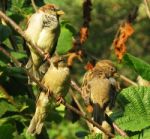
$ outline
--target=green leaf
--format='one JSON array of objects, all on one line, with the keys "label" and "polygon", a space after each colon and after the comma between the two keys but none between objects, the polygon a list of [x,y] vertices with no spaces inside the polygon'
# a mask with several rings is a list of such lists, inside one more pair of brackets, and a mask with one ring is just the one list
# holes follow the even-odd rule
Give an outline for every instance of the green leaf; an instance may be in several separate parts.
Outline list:
[{"label": "green leaf", "polygon": [[27,134],[27,128],[24,128],[23,132],[20,134],[19,135],[17,131],[14,135],[13,133],[14,137],[13,139],[36,139],[36,136],[33,136],[29,134]]},{"label": "green leaf", "polygon": [[[138,134],[138,133],[134,135],[129,137],[123,137],[119,135],[115,136],[115,138],[113,139],[142,139],[142,138],[139,138],[140,134]],[[143,138],[143,139],[144,139],[146,138]]]},{"label": "green leaf", "polygon": [[97,133],[98,134],[92,134],[85,137],[84,139],[102,139],[102,135]]},{"label": "green leaf", "polygon": [[13,132],[15,131],[15,127],[14,129],[13,125],[9,124],[5,124],[1,126],[0,127],[0,139],[12,139],[13,137]]},{"label": "green leaf", "polygon": [[3,125],[5,123],[9,123],[14,122],[14,120],[18,121],[22,123],[26,122],[27,120],[27,119],[20,115],[11,115],[13,116],[3,117],[5,118],[0,118],[0,125]]},{"label": "green leaf", "polygon": [[144,61],[128,53],[128,54],[125,55],[124,58],[125,63],[132,68],[137,72],[137,74],[141,75],[144,79],[149,80],[150,80],[150,65]]},{"label": "green leaf", "polygon": [[63,117],[64,117],[65,106],[61,104],[61,105],[55,108],[56,110],[56,112],[57,110],[59,114]]},{"label": "green leaf", "polygon": [[[23,7],[25,0],[13,0],[11,4],[13,5],[10,5],[14,8],[21,8]],[[22,9],[20,9],[20,10],[21,10]]]},{"label": "green leaf", "polygon": [[20,77],[19,75],[25,73],[24,69],[23,69],[19,67],[0,67],[1,72],[2,71],[6,74],[11,76],[15,76]]},{"label": "green leaf", "polygon": [[0,23],[0,42],[2,42],[10,36],[11,32],[11,31],[10,27],[9,27],[5,25],[1,25]]},{"label": "green leaf", "polygon": [[61,31],[60,36],[58,42],[56,52],[57,50],[58,54],[64,54],[68,52],[72,47],[72,39],[74,32],[73,28],[70,24],[66,23],[62,23]]},{"label": "green leaf", "polygon": [[13,52],[15,51],[11,52],[11,55],[17,59],[19,60],[25,58],[27,58],[27,55],[25,53],[19,52]]},{"label": "green leaf", "polygon": [[44,2],[50,4],[48,3],[52,3],[56,5],[60,5],[58,6],[62,5],[63,2],[60,0],[44,0]]},{"label": "green leaf", "polygon": [[140,131],[145,128],[150,126],[150,87],[128,87],[130,88],[123,89],[119,95],[118,96],[118,100],[121,106],[123,106],[124,112],[122,116],[116,120],[116,122],[122,129],[132,131]]},{"label": "green leaf", "polygon": [[143,135],[143,139],[149,139],[150,137],[150,127],[149,129],[145,129]]},{"label": "green leaf", "polygon": [[9,103],[3,99],[0,99],[0,117],[8,111],[17,112],[18,111],[15,106]]}]

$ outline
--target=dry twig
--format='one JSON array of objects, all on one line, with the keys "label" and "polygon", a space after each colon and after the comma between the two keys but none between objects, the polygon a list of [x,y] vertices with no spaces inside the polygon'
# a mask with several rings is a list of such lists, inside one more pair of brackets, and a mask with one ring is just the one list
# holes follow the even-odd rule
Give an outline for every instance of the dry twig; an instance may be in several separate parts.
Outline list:
[{"label": "dry twig", "polygon": [[36,5],[34,0],[31,0],[32,5],[35,11],[37,12],[38,9]]},{"label": "dry twig", "polygon": [[120,75],[119,77],[126,82],[130,83],[131,85],[138,86],[137,83],[134,82],[128,78],[123,75]]}]

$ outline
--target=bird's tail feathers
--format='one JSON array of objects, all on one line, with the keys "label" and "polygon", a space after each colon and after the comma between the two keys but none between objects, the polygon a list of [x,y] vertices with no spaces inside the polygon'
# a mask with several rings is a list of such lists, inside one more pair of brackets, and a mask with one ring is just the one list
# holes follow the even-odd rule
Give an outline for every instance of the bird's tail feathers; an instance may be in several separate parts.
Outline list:
[{"label": "bird's tail feathers", "polygon": [[40,134],[43,126],[44,124],[45,119],[48,111],[49,100],[49,96],[44,92],[41,92],[36,104],[36,110],[34,115],[27,130],[27,133],[34,135],[35,134]]},{"label": "bird's tail feathers", "polygon": [[104,119],[104,111],[97,102],[96,104],[95,102],[93,109],[93,115],[94,121],[100,124],[102,124],[102,122]]},{"label": "bird's tail feathers", "polygon": [[[38,81],[39,79],[40,81],[41,77],[40,73],[38,69],[36,69],[34,65],[31,57],[30,57],[25,67],[26,67],[26,68],[29,72],[30,74],[34,76]],[[29,78],[29,83],[32,83],[30,80]]]},{"label": "bird's tail feathers", "polygon": [[39,121],[39,120],[34,114],[34,117],[33,117],[27,130],[27,133],[32,134],[30,135],[40,134],[44,123]]}]

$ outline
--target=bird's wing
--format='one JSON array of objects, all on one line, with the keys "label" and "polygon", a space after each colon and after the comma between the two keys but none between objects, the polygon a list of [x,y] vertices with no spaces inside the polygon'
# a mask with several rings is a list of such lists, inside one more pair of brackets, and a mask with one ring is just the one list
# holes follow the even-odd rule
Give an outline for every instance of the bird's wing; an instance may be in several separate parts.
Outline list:
[{"label": "bird's wing", "polygon": [[60,26],[59,26],[56,32],[56,37],[55,38],[54,45],[51,50],[50,52],[50,56],[52,56],[55,52],[57,45],[58,40],[60,33]]},{"label": "bird's wing", "polygon": [[37,40],[39,39],[39,35],[42,30],[43,26],[43,14],[41,13],[36,13],[32,15],[29,20],[27,28],[25,31],[25,33],[30,40],[32,37],[32,43],[34,43],[36,45]]},{"label": "bird's wing", "polygon": [[52,28],[52,24],[51,23],[49,27],[42,28],[44,29],[40,32],[39,37],[37,44],[45,53],[49,53],[52,57],[52,55],[54,52],[56,48],[57,43],[60,32],[60,28],[59,24],[55,29]]},{"label": "bird's wing", "polygon": [[111,87],[110,92],[110,98],[109,109],[111,110],[115,105],[115,103],[117,95],[117,83],[115,79],[113,78],[108,79],[110,80]]},{"label": "bird's wing", "polygon": [[89,71],[84,75],[83,79],[82,88],[82,94],[81,94],[84,101],[86,105],[89,105],[90,103],[90,93],[89,82],[92,78],[91,74],[92,76],[92,72],[90,71]]}]

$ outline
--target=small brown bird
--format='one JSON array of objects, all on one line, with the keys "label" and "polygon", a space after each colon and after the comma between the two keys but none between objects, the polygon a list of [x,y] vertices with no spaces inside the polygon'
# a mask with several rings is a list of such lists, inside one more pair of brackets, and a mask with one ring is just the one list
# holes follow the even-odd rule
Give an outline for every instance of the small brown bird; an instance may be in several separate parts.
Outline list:
[{"label": "small brown bird", "polygon": [[48,110],[48,106],[52,104],[53,99],[51,98],[50,100],[50,93],[52,93],[54,97],[59,102],[63,96],[64,98],[69,89],[70,83],[70,73],[69,69],[66,64],[61,57],[55,56],[51,58],[51,64],[48,70],[44,76],[42,80],[42,83],[49,91],[46,93],[42,91],[36,104],[36,111],[33,117],[27,130],[27,132],[34,135],[35,134],[40,134],[43,126],[46,115]]},{"label": "small brown bird", "polygon": [[94,121],[98,122],[100,125],[105,119],[105,111],[107,106],[112,107],[114,104],[114,100],[116,95],[115,84],[116,86],[116,81],[113,77],[113,76],[116,72],[116,69],[112,62],[109,60],[101,60],[96,63],[95,67],[86,73],[83,79],[82,90],[82,96],[84,100],[86,105],[92,105],[93,109],[93,115]]},{"label": "small brown bird", "polygon": [[[47,5],[42,6],[37,12],[30,17],[27,28],[25,31],[26,36],[30,39],[35,46],[43,50],[45,54],[45,58],[49,56],[49,55],[52,56],[55,51],[58,39],[60,32],[60,28],[59,19],[60,15],[64,14],[64,12],[60,10],[54,5],[50,4],[45,4]],[[27,62],[26,68],[33,73],[33,75],[36,79],[40,79],[40,75],[38,71],[39,68],[42,62],[42,59],[40,55],[28,44],[27,44],[29,47],[31,55],[31,59],[29,59],[28,64]]]},{"label": "small brown bird", "polygon": [[68,91],[70,84],[70,71],[68,67],[67,68],[67,63],[64,62],[64,59],[58,56],[55,56],[51,58],[51,64],[48,70],[44,76],[42,80],[42,82],[53,94],[56,99],[59,99],[59,97],[64,97]]}]

